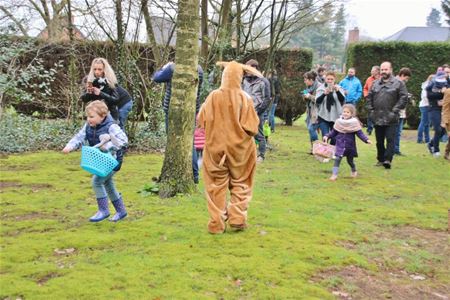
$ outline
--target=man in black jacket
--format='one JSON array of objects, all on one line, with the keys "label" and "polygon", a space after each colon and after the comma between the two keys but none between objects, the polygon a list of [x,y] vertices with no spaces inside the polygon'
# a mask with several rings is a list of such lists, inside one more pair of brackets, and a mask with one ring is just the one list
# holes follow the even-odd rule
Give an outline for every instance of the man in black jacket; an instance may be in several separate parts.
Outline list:
[{"label": "man in black jacket", "polygon": [[404,82],[392,76],[392,64],[389,62],[383,62],[380,67],[381,77],[373,83],[367,98],[367,108],[369,112],[369,116],[374,123],[375,127],[377,150],[377,166],[383,166],[387,169],[391,169],[391,164],[394,153],[395,141],[395,136],[399,120],[399,112],[406,107],[407,99],[407,90]]}]

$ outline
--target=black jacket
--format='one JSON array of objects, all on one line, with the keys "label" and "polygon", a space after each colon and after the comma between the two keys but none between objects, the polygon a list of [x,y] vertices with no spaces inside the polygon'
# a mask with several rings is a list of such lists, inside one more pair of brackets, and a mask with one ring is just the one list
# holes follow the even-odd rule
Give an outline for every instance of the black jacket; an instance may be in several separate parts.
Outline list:
[{"label": "black jacket", "polygon": [[118,85],[116,88],[117,91],[119,96],[119,99],[117,103],[117,107],[120,109],[121,108],[127,103],[131,101],[132,99],[130,95],[127,90],[125,90],[122,86]]},{"label": "black jacket", "polygon": [[98,78],[96,78],[93,83],[93,87],[96,87],[102,90],[99,95],[97,95],[85,92],[81,97],[82,101],[86,103],[96,100],[103,100],[106,104],[110,112],[110,113],[114,120],[118,120],[118,110],[117,106],[119,99],[119,95],[116,88],[112,88],[105,82],[99,82]]},{"label": "black jacket", "polygon": [[369,92],[367,99],[367,108],[369,112],[369,116],[375,125],[381,126],[394,125],[398,123],[400,110],[405,108],[408,100],[408,93],[404,82],[392,76],[386,81],[381,78],[374,82]]}]

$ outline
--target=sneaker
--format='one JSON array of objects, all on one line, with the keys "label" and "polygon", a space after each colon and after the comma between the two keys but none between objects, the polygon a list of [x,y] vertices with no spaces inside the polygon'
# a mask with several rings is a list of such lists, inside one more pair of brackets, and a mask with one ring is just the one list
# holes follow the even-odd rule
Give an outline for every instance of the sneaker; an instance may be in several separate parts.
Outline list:
[{"label": "sneaker", "polygon": [[396,152],[398,153],[394,153],[394,155],[401,156],[407,156],[401,152]]},{"label": "sneaker", "polygon": [[441,156],[440,152],[434,152],[433,155],[433,157],[438,158]]},{"label": "sneaker", "polygon": [[358,174],[357,171],[353,171],[355,172],[351,172],[351,176],[352,178],[356,178]]},{"label": "sneaker", "polygon": [[427,147],[430,153],[433,154],[434,152],[434,146],[431,145],[431,143],[427,143]]},{"label": "sneaker", "polygon": [[391,169],[391,162],[386,160],[387,161],[385,161],[381,164],[383,165],[385,169]]},{"label": "sneaker", "polygon": [[383,162],[378,161],[374,166],[379,167],[383,166]]},{"label": "sneaker", "polygon": [[333,174],[329,179],[331,181],[336,181],[338,176]]},{"label": "sneaker", "polygon": [[264,161],[264,157],[260,156],[258,156],[256,160],[257,163],[262,163]]},{"label": "sneaker", "polygon": [[449,160],[450,158],[450,153],[446,152],[444,155],[444,159]]}]

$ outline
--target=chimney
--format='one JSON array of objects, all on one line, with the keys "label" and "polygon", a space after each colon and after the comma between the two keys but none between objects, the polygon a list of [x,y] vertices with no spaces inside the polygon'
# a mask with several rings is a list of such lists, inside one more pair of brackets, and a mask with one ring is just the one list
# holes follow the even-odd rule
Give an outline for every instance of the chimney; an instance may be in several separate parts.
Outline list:
[{"label": "chimney", "polygon": [[358,27],[354,27],[356,28],[349,30],[348,43],[348,44],[358,42],[359,40],[359,31]]}]

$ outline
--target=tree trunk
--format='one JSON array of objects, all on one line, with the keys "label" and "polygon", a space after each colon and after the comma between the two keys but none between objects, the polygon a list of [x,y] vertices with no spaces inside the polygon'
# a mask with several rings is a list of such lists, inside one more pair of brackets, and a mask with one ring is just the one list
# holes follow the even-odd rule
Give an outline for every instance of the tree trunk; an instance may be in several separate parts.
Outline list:
[{"label": "tree trunk", "polygon": [[146,23],[147,41],[150,45],[154,59],[155,63],[155,69],[161,66],[162,64],[162,56],[159,48],[158,47],[151,22],[150,12],[148,6],[148,0],[141,0],[141,6],[144,17],[145,23]]},{"label": "tree trunk", "polygon": [[231,35],[229,23],[229,16],[231,9],[231,4],[232,4],[231,0],[223,0],[222,4],[222,8],[220,20],[219,31],[219,50],[218,61],[222,61],[223,59],[223,54],[224,50],[227,46],[231,45]]},{"label": "tree trunk", "polygon": [[196,93],[198,85],[198,71],[197,73],[198,59],[199,0],[178,0],[179,10],[177,25],[176,58],[176,65],[174,75],[172,81],[172,96],[169,108],[169,124],[165,156],[162,170],[159,195],[162,198],[174,197],[177,193],[191,193],[195,188],[193,180],[192,165],[192,155],[194,122]]},{"label": "tree trunk", "polygon": [[201,9],[201,30],[202,34],[201,45],[201,60],[203,69],[205,70],[207,69],[208,61],[208,46],[209,42],[208,25],[208,0],[202,0]]}]

